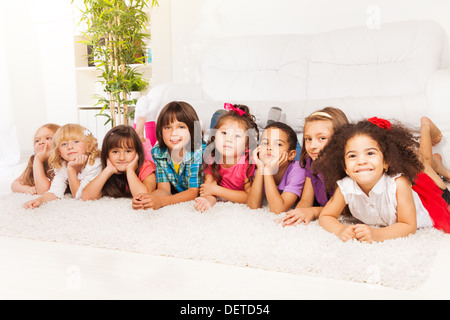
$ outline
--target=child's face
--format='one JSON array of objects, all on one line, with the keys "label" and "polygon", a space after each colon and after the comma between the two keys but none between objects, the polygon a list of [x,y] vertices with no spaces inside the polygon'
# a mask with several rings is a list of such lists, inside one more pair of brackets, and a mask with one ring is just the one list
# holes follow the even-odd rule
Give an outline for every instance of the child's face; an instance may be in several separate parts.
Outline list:
[{"label": "child's face", "polygon": [[325,121],[319,120],[317,121],[311,121],[306,123],[304,127],[304,143],[305,149],[307,153],[312,160],[316,160],[319,154],[327,144],[333,133],[333,125],[331,121]]},{"label": "child's face", "polygon": [[291,161],[295,156],[295,150],[289,150],[288,135],[284,131],[277,128],[267,128],[263,133],[261,139],[259,156],[260,160],[264,163],[268,162],[275,159],[279,159],[280,155],[286,152],[289,154],[289,160]]},{"label": "child's face", "polygon": [[44,151],[47,146],[47,150],[50,150],[51,148],[54,132],[49,129],[45,127],[41,127],[37,132],[35,136],[34,143],[34,153],[37,154]]},{"label": "child's face", "polygon": [[246,139],[245,128],[239,122],[233,121],[227,121],[219,128],[215,134],[215,147],[218,153],[222,155],[224,159],[226,158],[230,159],[239,157],[245,152],[246,146]]},{"label": "child's face", "polygon": [[383,175],[384,171],[387,167],[383,155],[377,142],[368,136],[364,135],[357,135],[348,140],[345,149],[345,159],[346,173],[352,180],[356,181],[363,191],[370,191]]},{"label": "child's face", "polygon": [[130,163],[136,158],[137,153],[135,149],[131,148],[122,147],[120,148],[113,148],[109,151],[108,156],[108,157],[110,161],[116,169],[120,172],[125,172],[128,165]]},{"label": "child's face", "polygon": [[190,134],[189,129],[186,123],[175,120],[175,121],[163,127],[163,140],[170,152],[173,150],[183,150],[190,142]]},{"label": "child's face", "polygon": [[88,155],[87,154],[89,150],[89,144],[87,141],[79,140],[67,140],[61,142],[58,147],[61,157],[68,162],[77,159],[77,157],[84,155]]}]

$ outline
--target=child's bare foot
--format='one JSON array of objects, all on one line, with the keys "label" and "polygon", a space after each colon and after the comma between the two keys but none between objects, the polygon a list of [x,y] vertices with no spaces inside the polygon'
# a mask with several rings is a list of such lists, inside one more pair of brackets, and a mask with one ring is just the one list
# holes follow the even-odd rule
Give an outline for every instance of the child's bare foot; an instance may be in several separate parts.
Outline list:
[{"label": "child's bare foot", "polygon": [[450,172],[443,164],[441,155],[437,153],[436,153],[432,155],[432,165],[433,169],[447,181],[450,181]]},{"label": "child's bare foot", "polygon": [[441,140],[442,138],[442,134],[438,127],[427,117],[422,117],[421,120],[421,125],[424,126],[429,126],[430,130],[430,134],[432,145],[432,146],[436,146]]}]

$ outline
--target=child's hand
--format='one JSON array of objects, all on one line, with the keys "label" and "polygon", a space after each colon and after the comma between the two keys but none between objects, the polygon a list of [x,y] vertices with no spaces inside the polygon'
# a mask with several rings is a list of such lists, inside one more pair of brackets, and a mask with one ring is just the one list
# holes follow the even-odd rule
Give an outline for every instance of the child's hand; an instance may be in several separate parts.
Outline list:
[{"label": "child's hand", "polygon": [[312,211],[313,210],[307,210],[310,208],[297,208],[287,212],[285,216],[277,221],[279,223],[281,222],[283,227],[292,225],[295,226],[303,222],[306,225],[316,217]]},{"label": "child's hand", "polygon": [[264,164],[265,174],[272,175],[276,174],[281,166],[286,163],[286,162],[288,158],[287,152],[282,152],[284,153],[280,154],[278,158],[274,158]]},{"label": "child's hand", "polygon": [[126,171],[130,170],[131,172],[135,172],[137,170],[138,166],[138,163],[139,157],[137,153],[136,156],[128,165],[127,164]]},{"label": "child's hand", "polygon": [[38,199],[33,199],[26,202],[23,207],[27,209],[33,209],[39,207],[42,203],[41,198],[36,198]]},{"label": "child's hand", "polygon": [[79,155],[81,156],[77,156],[74,160],[68,162],[67,165],[68,169],[70,168],[75,170],[77,173],[81,172],[82,169],[85,165],[87,163],[88,157],[87,155]]},{"label": "child's hand", "polygon": [[356,238],[355,227],[357,226],[353,225],[348,225],[350,226],[346,226],[342,231],[339,236],[341,240],[345,242]]},{"label": "child's hand", "polygon": [[195,199],[194,207],[197,211],[202,212],[204,212],[211,208],[212,206],[211,204],[206,198],[202,197],[198,197],[196,198]]},{"label": "child's hand", "polygon": [[37,193],[36,187],[34,186],[30,186],[26,189],[25,193],[31,195],[36,195]]},{"label": "child's hand", "polygon": [[217,185],[217,183],[213,182],[215,183],[205,183],[200,186],[200,196],[214,196]]},{"label": "child's hand", "polygon": [[107,164],[106,168],[104,169],[106,169],[112,174],[117,174],[120,172],[117,169],[108,158],[106,162]]},{"label": "child's hand", "polygon": [[375,229],[367,225],[362,224],[358,224],[354,226],[355,237],[361,242],[367,242],[372,243],[370,242],[375,241],[374,238],[374,234],[373,234]]},{"label": "child's hand", "polygon": [[262,170],[264,166],[263,162],[261,161],[259,157],[259,153],[261,149],[261,147],[259,146],[253,151],[252,155],[253,159],[253,163],[256,164],[257,169]]},{"label": "child's hand", "polygon": [[160,208],[162,205],[159,200],[158,196],[153,196],[147,193],[142,193],[144,194],[139,194],[132,198],[132,208],[136,210],[143,209],[152,209],[156,210]]},{"label": "child's hand", "polygon": [[35,160],[36,158],[42,162],[46,162],[48,160],[50,153],[51,148],[50,145],[46,144],[43,150],[35,155]]}]

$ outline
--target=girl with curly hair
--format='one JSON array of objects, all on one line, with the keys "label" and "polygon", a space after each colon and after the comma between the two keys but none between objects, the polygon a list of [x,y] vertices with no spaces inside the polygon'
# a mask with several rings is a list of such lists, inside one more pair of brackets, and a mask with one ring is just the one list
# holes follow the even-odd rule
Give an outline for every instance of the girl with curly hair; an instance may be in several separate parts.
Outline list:
[{"label": "girl with curly hair", "polygon": [[239,203],[246,203],[251,187],[255,169],[255,165],[250,163],[249,155],[252,150],[257,147],[259,133],[255,118],[250,112],[249,108],[244,105],[237,105],[225,104],[224,108],[228,111],[220,117],[211,132],[211,137],[204,154],[205,161],[204,168],[205,179],[200,188],[200,196],[195,199],[194,207],[199,211],[203,212],[214,206],[218,199]]},{"label": "girl with curly hair", "polygon": [[301,223],[307,224],[312,220],[318,218],[321,211],[333,194],[333,190],[326,191],[324,181],[323,174],[312,171],[312,166],[325,146],[329,143],[334,131],[344,125],[349,123],[347,117],[343,111],[334,107],[326,107],[310,114],[305,120],[303,132],[303,139],[299,162],[301,167],[305,168],[306,178],[300,200],[294,209],[287,212],[285,216],[279,220],[283,226],[294,225]]},{"label": "girl with curly hair", "polygon": [[[448,204],[443,197],[444,189],[448,191],[444,183],[433,169],[431,147],[440,141],[440,132],[430,119],[424,117],[421,121],[421,133],[419,142],[408,129],[399,122],[393,123],[383,119],[373,118],[344,126],[337,130],[313,167],[324,175],[327,189],[336,187],[333,196],[322,211],[319,218],[319,223],[324,229],[337,235],[343,241],[354,239],[365,242],[380,241],[407,236],[414,233],[419,227],[433,227],[450,232],[450,214]],[[352,225],[344,225],[338,219],[347,205],[351,215],[363,223]]]},{"label": "girl with curly hair", "polygon": [[48,161],[49,165],[54,169],[55,175],[51,183],[50,189],[40,197],[29,201],[23,206],[26,208],[34,208],[38,207],[44,203],[64,197],[66,190],[69,189],[72,196],[76,199],[81,199],[82,190],[101,172],[100,152],[98,148],[97,140],[89,130],[78,124],[66,124],[58,129],[53,137],[52,146]]}]

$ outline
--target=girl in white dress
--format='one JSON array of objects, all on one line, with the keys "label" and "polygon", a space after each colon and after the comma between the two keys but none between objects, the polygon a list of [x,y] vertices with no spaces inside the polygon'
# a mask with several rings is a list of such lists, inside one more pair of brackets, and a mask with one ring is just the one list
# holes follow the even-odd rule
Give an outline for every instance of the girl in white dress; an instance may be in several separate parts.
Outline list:
[{"label": "girl in white dress", "polygon": [[[450,216],[448,203],[444,199],[444,194],[448,192],[444,183],[432,168],[431,146],[441,141],[441,133],[429,118],[422,118],[420,144],[406,128],[399,123],[393,124],[386,120],[377,118],[367,120],[345,126],[336,131],[315,165],[315,169],[323,173],[328,189],[337,185],[335,193],[320,214],[319,223],[323,228],[337,235],[344,241],[355,239],[368,242],[377,241],[407,236],[414,233],[419,227],[434,227],[450,233]],[[352,225],[344,225],[338,219],[348,204],[349,212],[363,223]]]}]

